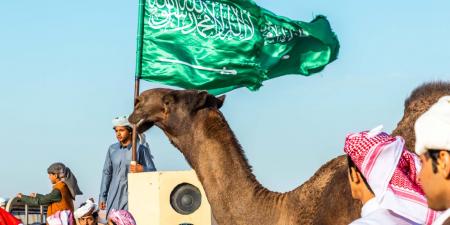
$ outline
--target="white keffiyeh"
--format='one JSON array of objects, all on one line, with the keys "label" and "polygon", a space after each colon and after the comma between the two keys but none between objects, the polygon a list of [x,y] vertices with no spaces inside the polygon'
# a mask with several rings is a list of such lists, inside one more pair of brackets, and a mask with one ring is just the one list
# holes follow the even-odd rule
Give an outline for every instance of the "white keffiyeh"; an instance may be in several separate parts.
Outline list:
[{"label": "white keffiyeh", "polygon": [[98,210],[97,207],[97,205],[90,199],[88,199],[83,206],[75,210],[74,215],[75,219],[78,219],[86,215],[91,214],[96,211]]}]

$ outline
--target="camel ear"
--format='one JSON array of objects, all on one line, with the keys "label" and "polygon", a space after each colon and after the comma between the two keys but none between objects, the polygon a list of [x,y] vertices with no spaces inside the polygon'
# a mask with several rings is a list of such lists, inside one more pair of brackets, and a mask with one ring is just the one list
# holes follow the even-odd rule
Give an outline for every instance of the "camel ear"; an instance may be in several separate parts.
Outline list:
[{"label": "camel ear", "polygon": [[226,97],[226,95],[222,95],[216,98],[217,104],[217,108],[220,109],[222,107]]},{"label": "camel ear", "polygon": [[199,91],[196,96],[196,100],[194,104],[194,109],[195,111],[203,108],[209,107],[208,102],[209,97],[209,93],[206,91]]},{"label": "camel ear", "polygon": [[197,99],[195,107],[196,110],[203,109],[201,108],[213,107],[219,109],[223,104],[225,97],[224,95],[217,98],[214,96],[205,91],[199,91],[197,95]]}]

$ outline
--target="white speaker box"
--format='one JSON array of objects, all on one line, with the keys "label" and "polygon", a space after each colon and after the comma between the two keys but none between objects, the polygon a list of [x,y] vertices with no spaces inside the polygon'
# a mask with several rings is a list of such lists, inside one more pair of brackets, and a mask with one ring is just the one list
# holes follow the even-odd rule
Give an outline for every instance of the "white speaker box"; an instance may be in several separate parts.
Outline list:
[{"label": "white speaker box", "polygon": [[178,171],[134,173],[128,174],[128,189],[129,195],[128,200],[129,210],[134,217],[138,225],[209,225],[214,224],[210,206],[202,186],[197,177],[195,171]]}]

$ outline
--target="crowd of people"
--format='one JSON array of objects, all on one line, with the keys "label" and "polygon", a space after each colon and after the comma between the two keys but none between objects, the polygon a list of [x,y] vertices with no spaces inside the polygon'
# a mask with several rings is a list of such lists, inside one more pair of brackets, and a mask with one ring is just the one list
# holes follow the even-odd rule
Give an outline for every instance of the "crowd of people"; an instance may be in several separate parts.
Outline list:
[{"label": "crowd of people", "polygon": [[[350,225],[377,224],[387,225],[392,224],[400,225],[407,224],[431,224],[435,225],[450,224],[450,96],[443,96],[415,121],[415,154],[405,147],[405,141],[402,137],[390,135],[382,131],[382,125],[371,130],[350,134],[346,138],[344,148],[348,163],[348,179],[353,198],[362,202],[361,218],[354,221]],[[98,206],[92,198],[83,203],[75,210],[73,203],[76,195],[82,194],[75,176],[69,168],[61,163],[55,163],[49,166],[47,170],[53,189],[49,194],[44,195],[32,193],[28,196],[20,193],[16,196],[24,203],[34,205],[48,205],[47,218],[47,224],[67,224],[92,225],[100,223],[99,216],[99,208],[106,211],[107,221],[103,223],[118,225],[132,225],[136,223],[132,215],[128,212],[127,173],[132,172],[156,171],[148,145],[142,136],[139,140],[136,164],[131,163],[131,145],[132,129],[126,117],[120,117],[113,120],[113,125],[118,142],[110,146],[107,153],[104,166]],[[6,219],[0,216],[0,225]]]},{"label": "crowd of people", "polygon": [[[128,121],[127,116],[113,118],[113,126],[118,142],[111,145],[107,152],[103,169],[99,200],[99,205],[95,204],[94,199],[90,198],[75,210],[74,203],[75,197],[82,194],[75,176],[72,172],[69,167],[59,162],[51,164],[47,170],[49,179],[53,186],[52,191],[46,195],[34,193],[27,195],[20,193],[16,195],[19,201],[29,205],[47,205],[47,225],[70,225],[76,223],[80,225],[91,225],[101,223],[105,224],[124,225],[130,225],[135,224],[133,217],[128,211],[128,173],[155,171],[156,169],[148,146],[143,135],[139,135],[136,158],[136,162],[132,162],[132,126]],[[100,221],[98,210],[104,210],[107,217],[107,221]]]},{"label": "crowd of people", "polygon": [[348,176],[353,198],[360,200],[362,204],[361,218],[354,221],[350,225],[376,224],[391,225],[431,224],[435,225],[450,224],[450,96],[444,96],[427,111],[418,118],[415,124],[416,141],[415,146],[415,154],[406,149],[404,139],[399,136],[394,137],[381,131],[381,126],[372,130],[348,135],[345,142],[344,151],[347,155],[349,170]]}]

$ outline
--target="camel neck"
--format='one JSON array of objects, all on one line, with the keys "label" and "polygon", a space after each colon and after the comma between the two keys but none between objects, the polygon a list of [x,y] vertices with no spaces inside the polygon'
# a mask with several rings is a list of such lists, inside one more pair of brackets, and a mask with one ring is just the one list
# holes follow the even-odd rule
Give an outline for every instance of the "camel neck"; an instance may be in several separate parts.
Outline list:
[{"label": "camel neck", "polygon": [[178,130],[162,128],[174,145],[180,150],[196,173],[205,191],[215,218],[219,225],[247,225],[251,224],[266,225],[321,224],[347,224],[359,216],[359,203],[351,199],[350,190],[347,180],[347,165],[344,156],[337,160],[332,160],[317,171],[314,177],[292,191],[284,193],[272,192],[261,186],[254,176],[239,144],[230,128],[220,112],[216,110],[205,109],[198,112]]},{"label": "camel neck", "polygon": [[[276,204],[269,204],[265,201],[275,201],[281,197],[279,193],[275,193],[268,190],[261,186],[252,173],[250,168],[239,144],[224,118],[219,112],[211,110],[206,110],[203,112],[199,112],[192,124],[192,131],[187,135],[178,140],[178,143],[184,143],[179,147],[189,163],[196,172],[215,211],[215,215],[234,216],[233,218],[216,218],[220,223],[220,220],[239,220],[238,216],[247,217],[253,213],[255,209],[255,202],[268,206],[273,205],[274,215],[277,209]],[[232,207],[242,206],[238,209]],[[273,210],[265,208],[269,212]]]}]

